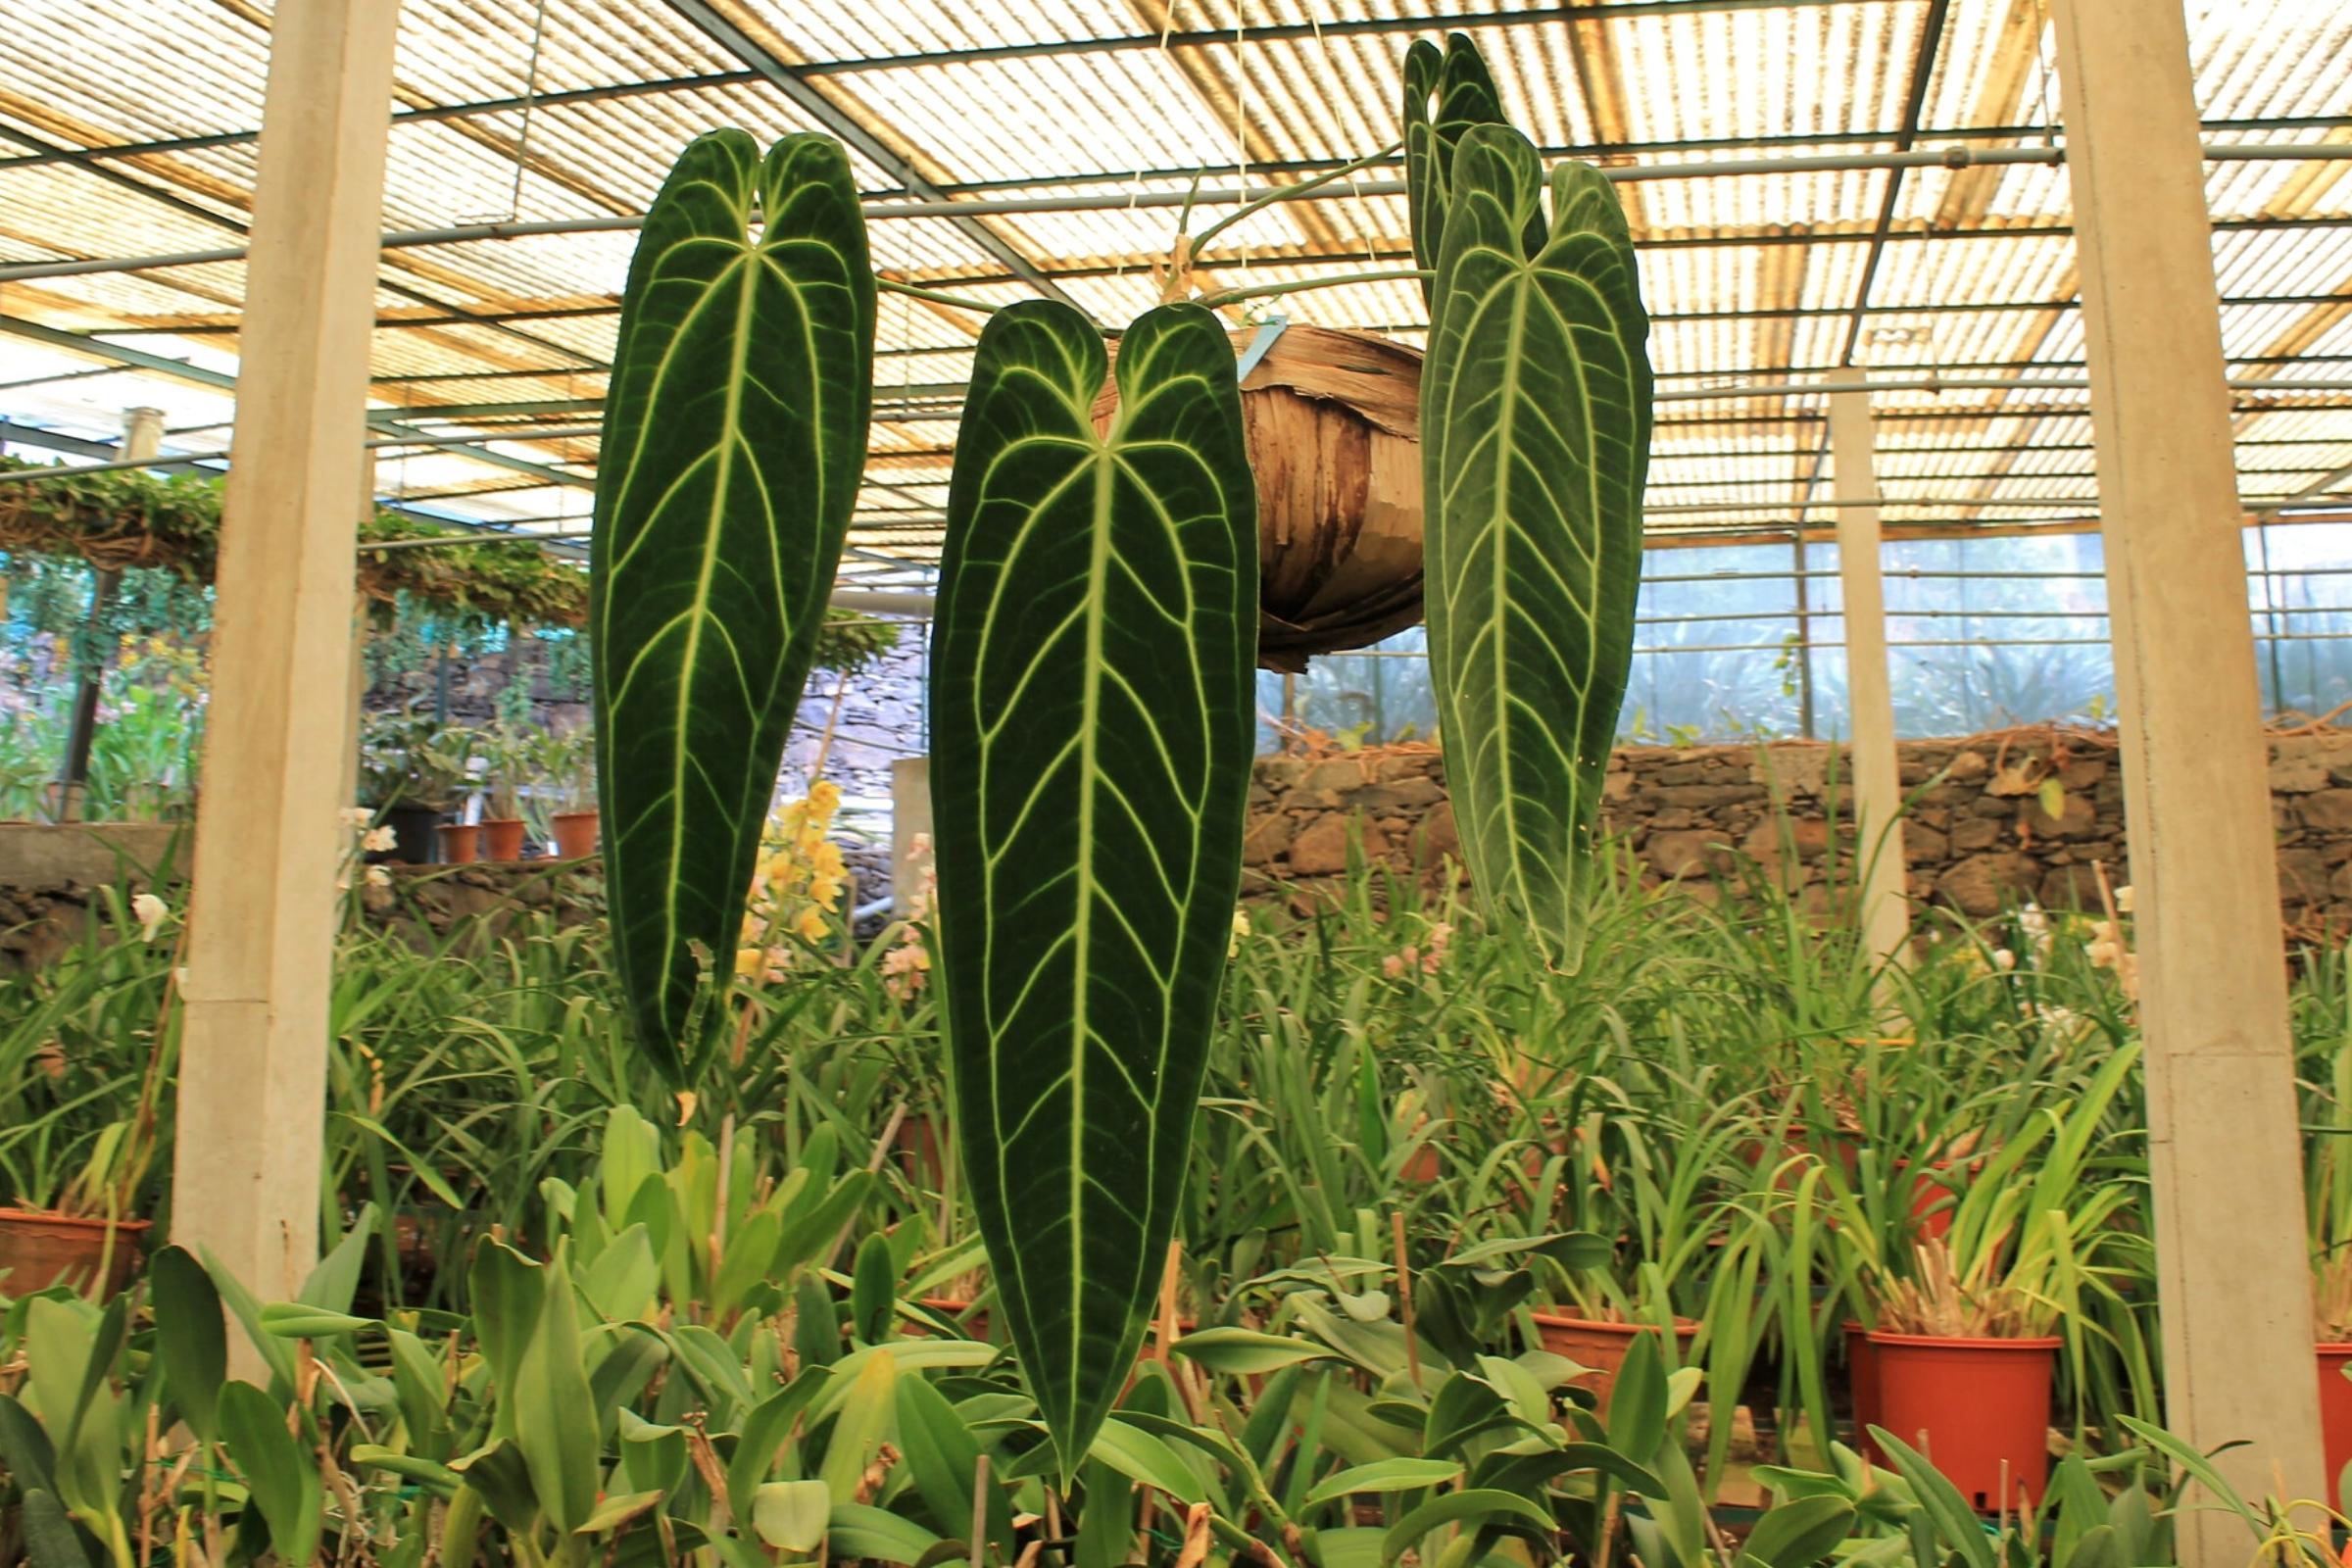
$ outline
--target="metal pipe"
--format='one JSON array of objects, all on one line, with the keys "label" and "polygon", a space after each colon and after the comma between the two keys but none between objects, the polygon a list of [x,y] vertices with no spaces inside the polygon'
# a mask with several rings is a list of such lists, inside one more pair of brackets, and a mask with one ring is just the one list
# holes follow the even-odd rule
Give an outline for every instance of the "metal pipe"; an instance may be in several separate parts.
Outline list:
[{"label": "metal pipe", "polygon": [[[1610,181],[1622,182],[1797,172],[1918,168],[1963,169],[1988,165],[2064,163],[2063,147],[1973,148],[1962,145],[1922,151],[1691,161],[1616,167],[1601,171]],[[957,218],[1236,204],[1284,196],[1285,186],[1243,186],[1199,191],[1111,191],[1033,197],[880,199],[862,204],[867,219]],[[626,231],[643,226],[643,215],[467,224],[389,232],[380,237],[384,250],[544,235]],[[218,264],[245,259],[245,246],[126,258],[22,264],[0,269],[0,282]],[[2352,160],[2352,148],[2330,143],[2210,143],[2204,150],[2208,160]],[[1405,194],[1405,181],[1391,179],[1307,192],[1300,199]]]}]

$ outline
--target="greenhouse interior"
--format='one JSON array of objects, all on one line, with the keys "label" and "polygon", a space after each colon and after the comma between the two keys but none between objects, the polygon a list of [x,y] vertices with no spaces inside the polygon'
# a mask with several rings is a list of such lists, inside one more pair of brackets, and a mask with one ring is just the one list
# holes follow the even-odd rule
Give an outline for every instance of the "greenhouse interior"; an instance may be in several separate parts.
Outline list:
[{"label": "greenhouse interior", "polygon": [[2352,1563],[2352,8],[2336,0],[19,0],[0,69],[0,1568],[2151,1568]]}]

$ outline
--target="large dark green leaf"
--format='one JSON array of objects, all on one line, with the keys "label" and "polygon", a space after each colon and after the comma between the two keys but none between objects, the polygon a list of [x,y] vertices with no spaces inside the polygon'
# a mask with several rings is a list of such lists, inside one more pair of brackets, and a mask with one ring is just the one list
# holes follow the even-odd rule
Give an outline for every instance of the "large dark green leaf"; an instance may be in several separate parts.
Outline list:
[{"label": "large dark green leaf", "polygon": [[761,159],[748,134],[726,129],[691,143],[652,207],[631,267],[604,430],[592,552],[591,619],[605,870],[618,965],[639,1042],[666,1075],[682,1079],[698,1048],[696,1005],[703,965],[729,972],[756,853],[864,464],[875,303],[862,219],[844,149],[821,135],[788,135]]},{"label": "large dark green leaf", "polygon": [[[1432,40],[1417,40],[1408,51],[1403,70],[1404,95],[1402,114],[1408,209],[1416,267],[1434,270],[1441,252],[1453,152],[1463,133],[1476,124],[1507,124],[1497,87],[1478,48],[1466,34],[1450,33],[1443,50]],[[1434,305],[1436,281],[1423,279],[1423,293]]]},{"label": "large dark green leaf", "polygon": [[1220,322],[1196,305],[1160,307],[1127,331],[1117,360],[1118,410],[1106,434],[1089,416],[1106,370],[1103,340],[1074,310],[1037,302],[999,312],[979,342],[954,470],[932,670],[933,790],[943,972],[968,1181],[1010,1331],[1066,1469],[1083,1456],[1133,1363],[1173,1220],[1230,929],[1253,732],[1252,678],[1257,552],[1232,349]]},{"label": "large dark green leaf", "polygon": [[1554,955],[1573,950],[1569,894],[1591,839],[1631,661],[1649,431],[1647,330],[1626,222],[1605,180],[1587,165],[1562,164],[1553,176],[1551,220],[1543,226],[1544,175],[1532,146],[1508,126],[1471,126],[1455,151],[1422,405],[1429,639],[1449,785],[1468,869],[1494,916],[1524,921]]}]

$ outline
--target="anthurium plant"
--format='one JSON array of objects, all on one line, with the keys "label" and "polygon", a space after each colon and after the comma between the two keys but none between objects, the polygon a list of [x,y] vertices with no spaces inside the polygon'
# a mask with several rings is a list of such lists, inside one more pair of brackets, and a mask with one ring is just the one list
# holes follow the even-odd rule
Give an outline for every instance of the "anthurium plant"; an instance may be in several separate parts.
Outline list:
[{"label": "anthurium plant", "polygon": [[[1209,309],[1246,296],[1229,292],[1153,309],[1117,335],[1114,408],[1094,415],[1113,359],[1102,328],[1058,301],[987,308],[954,463],[931,675],[940,964],[964,1177],[1002,1305],[1066,1479],[1080,1472],[1131,1368],[1176,1219],[1229,941],[1254,728],[1255,507],[1228,329]],[[846,153],[822,136],[789,136],[763,157],[742,132],[718,132],[690,146],[650,212],[625,297],[599,480],[591,613],[608,891],[635,1038],[650,1061],[682,1090],[717,1037],[715,998],[864,457],[875,287]],[[1465,853],[1482,895],[1554,960],[1574,954],[1572,902],[1630,659],[1650,389],[1643,316],[1625,220],[1598,172],[1570,163],[1545,173],[1467,38],[1410,54],[1404,137],[1416,237],[1434,320],[1422,410],[1433,658]]]}]

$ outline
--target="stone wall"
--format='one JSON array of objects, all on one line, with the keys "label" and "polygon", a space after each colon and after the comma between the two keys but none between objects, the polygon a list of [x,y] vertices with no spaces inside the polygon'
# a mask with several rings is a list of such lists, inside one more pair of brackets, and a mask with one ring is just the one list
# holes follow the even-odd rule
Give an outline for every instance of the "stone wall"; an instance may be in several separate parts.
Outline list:
[{"label": "stone wall", "polygon": [[[2127,882],[2121,766],[2111,733],[2027,727],[1958,740],[1912,741],[1901,745],[1901,781],[1914,798],[1904,842],[1913,898],[1978,917],[2027,898],[2059,907],[2096,903],[2095,864],[2106,865],[2111,882]],[[1845,819],[1841,749],[1818,743],[1777,743],[1690,748],[1627,748],[1615,754],[1606,780],[1602,825],[1638,862],[1646,884],[1678,880],[1712,898],[1718,874],[1749,862],[1815,908],[1850,877],[1836,858],[1851,853],[1847,836],[1831,830]],[[1437,750],[1410,745],[1321,757],[1269,757],[1257,762],[1245,854],[1246,887],[1263,894],[1280,885],[1310,894],[1337,885],[1356,834],[1367,857],[1431,872],[1459,848]],[[2291,930],[2340,939],[2352,928],[2352,730],[2278,736],[2269,742],[2282,915]]]}]

